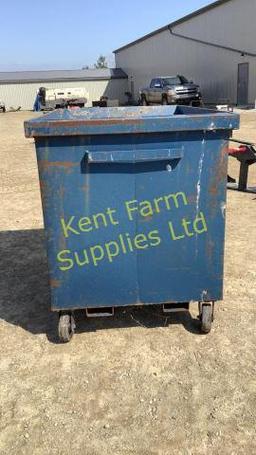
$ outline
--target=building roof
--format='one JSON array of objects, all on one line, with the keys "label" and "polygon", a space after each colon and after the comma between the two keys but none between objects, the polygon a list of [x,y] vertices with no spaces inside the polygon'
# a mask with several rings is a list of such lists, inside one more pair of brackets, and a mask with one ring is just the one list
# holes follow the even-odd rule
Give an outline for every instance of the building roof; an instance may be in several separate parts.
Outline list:
[{"label": "building roof", "polygon": [[119,79],[123,79],[128,78],[126,74],[122,69],[118,68],[105,68],[103,69],[96,69],[74,70],[56,70],[34,71],[1,72],[0,73],[0,84],[28,83],[34,82],[71,81],[79,81],[102,80]]},{"label": "building roof", "polygon": [[151,37],[171,28],[172,27],[179,25],[189,20],[202,14],[230,1],[232,0],[217,0],[217,1],[195,11],[183,17],[156,30],[139,38],[138,39],[123,46],[113,51],[114,53],[118,53],[119,52],[135,45]]}]

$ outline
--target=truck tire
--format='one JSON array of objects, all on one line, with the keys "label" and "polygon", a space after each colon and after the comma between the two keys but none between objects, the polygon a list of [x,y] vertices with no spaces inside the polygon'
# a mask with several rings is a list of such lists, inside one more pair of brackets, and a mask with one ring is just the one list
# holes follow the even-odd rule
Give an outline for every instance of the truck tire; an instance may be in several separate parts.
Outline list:
[{"label": "truck tire", "polygon": [[165,95],[162,99],[162,105],[168,105],[168,101]]}]

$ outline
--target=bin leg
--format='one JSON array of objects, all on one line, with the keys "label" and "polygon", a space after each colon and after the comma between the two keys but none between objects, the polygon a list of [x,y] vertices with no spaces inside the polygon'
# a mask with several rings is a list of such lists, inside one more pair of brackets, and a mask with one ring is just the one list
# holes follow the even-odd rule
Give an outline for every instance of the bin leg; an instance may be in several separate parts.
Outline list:
[{"label": "bin leg", "polygon": [[244,191],[247,189],[248,173],[249,164],[246,162],[242,162],[240,165],[240,172],[239,177],[238,190],[240,191]]}]

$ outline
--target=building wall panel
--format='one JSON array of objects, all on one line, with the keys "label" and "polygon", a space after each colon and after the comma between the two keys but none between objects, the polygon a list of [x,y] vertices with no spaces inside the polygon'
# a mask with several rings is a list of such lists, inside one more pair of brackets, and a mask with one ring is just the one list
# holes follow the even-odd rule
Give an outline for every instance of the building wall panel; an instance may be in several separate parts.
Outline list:
[{"label": "building wall panel", "polygon": [[256,29],[255,25],[256,9],[256,0],[232,0],[208,11],[174,27],[175,32],[203,40],[252,53],[256,53],[255,43],[256,39]]}]

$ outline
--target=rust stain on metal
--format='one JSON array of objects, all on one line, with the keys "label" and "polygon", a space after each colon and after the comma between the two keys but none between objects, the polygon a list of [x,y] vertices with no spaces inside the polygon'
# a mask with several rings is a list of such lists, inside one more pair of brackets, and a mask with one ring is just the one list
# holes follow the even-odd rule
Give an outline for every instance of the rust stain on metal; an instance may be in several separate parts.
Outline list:
[{"label": "rust stain on metal", "polygon": [[82,191],[87,192],[89,189],[89,185],[85,185],[87,184],[84,185],[80,187],[82,190]]},{"label": "rust stain on metal", "polygon": [[150,216],[142,217],[144,218],[140,221],[145,222],[150,222],[153,218],[153,216],[152,215],[148,215]]},{"label": "rust stain on metal", "polygon": [[217,195],[218,191],[218,189],[216,185],[215,184],[213,185],[209,188],[209,193],[214,196]]},{"label": "rust stain on metal", "polygon": [[46,182],[45,182],[42,180],[40,180],[39,183],[41,191],[42,192],[46,190],[47,189],[47,185]]},{"label": "rust stain on metal", "polygon": [[213,261],[213,256],[215,245],[213,241],[209,238],[209,239],[206,244],[206,254],[211,264]]},{"label": "rust stain on metal", "polygon": [[[140,119],[133,119],[129,118],[125,119],[119,119],[109,118],[111,119],[96,120],[98,119],[82,120],[76,120],[74,123],[74,120],[68,120],[52,121],[51,124],[52,125],[56,128],[70,127],[74,127],[76,128],[80,126],[98,126],[113,125],[120,124],[125,125],[142,124],[144,120]],[[50,126],[50,122],[41,122],[40,124],[40,128],[46,128]]]},{"label": "rust stain on metal", "polygon": [[105,124],[110,125],[120,124],[124,125],[128,125],[139,124],[143,123],[143,120],[136,119],[132,119],[128,118],[130,119],[121,119],[123,120],[117,119],[110,119],[98,120],[94,120],[83,122],[83,125],[91,125],[104,126]]},{"label": "rust stain on metal", "polygon": [[47,195],[47,193],[49,190],[48,186],[46,182],[40,179],[40,183],[39,181],[41,194],[43,200],[45,200]]},{"label": "rust stain on metal", "polygon": [[222,184],[224,179],[226,179],[227,173],[227,151],[226,153],[227,146],[223,147],[221,151],[219,160],[217,165],[215,169],[212,170],[213,174],[213,178],[211,180],[209,189],[209,193],[215,197],[218,193],[220,184]]},{"label": "rust stain on metal", "polygon": [[192,194],[188,196],[187,199],[190,204],[196,203],[197,199],[197,195],[196,194]]},{"label": "rust stain on metal", "polygon": [[61,285],[61,281],[59,280],[51,279],[50,282],[50,287],[53,288],[59,288]]},{"label": "rust stain on metal", "polygon": [[76,162],[62,161],[51,161],[53,162],[46,160],[40,160],[39,163],[40,167],[45,170],[49,168],[56,167],[63,167],[69,169],[77,166],[77,164]]}]

